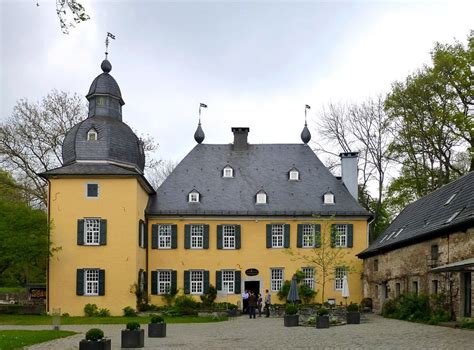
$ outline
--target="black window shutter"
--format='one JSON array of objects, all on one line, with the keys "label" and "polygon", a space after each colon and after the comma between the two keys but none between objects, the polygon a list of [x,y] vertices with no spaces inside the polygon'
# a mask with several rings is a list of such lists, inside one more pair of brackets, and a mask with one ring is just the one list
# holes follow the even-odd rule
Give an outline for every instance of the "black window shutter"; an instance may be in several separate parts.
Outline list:
[{"label": "black window shutter", "polygon": [[190,249],[190,226],[192,226],[188,224],[186,225],[185,226],[185,249]]},{"label": "black window shutter", "polygon": [[77,222],[77,244],[80,245],[84,245],[84,220],[82,219],[78,219]]},{"label": "black window shutter", "polygon": [[223,249],[223,225],[217,225],[217,249]]},{"label": "black window shutter", "polygon": [[174,294],[175,293],[177,292],[177,272],[176,270],[172,270],[171,273],[171,288],[170,292]]},{"label": "black window shutter", "polygon": [[104,294],[105,296],[105,270],[101,269],[99,271],[99,295],[103,296]]},{"label": "black window shutter", "polygon": [[298,224],[297,227],[297,248],[302,248],[303,246],[303,224]]},{"label": "black window shutter", "polygon": [[100,245],[106,245],[107,243],[107,220],[103,219],[101,219],[100,222]]},{"label": "black window shutter", "polygon": [[153,224],[152,227],[152,249],[158,249],[158,226],[157,224]]},{"label": "black window shutter", "polygon": [[84,295],[84,269],[77,269],[76,274],[76,295],[80,295],[80,296]]},{"label": "black window shutter", "polygon": [[241,247],[241,226],[239,225],[235,225],[235,249],[240,249]]},{"label": "black window shutter", "polygon": [[267,224],[266,227],[266,247],[268,248],[272,248],[272,226],[271,224]]},{"label": "black window shutter", "polygon": [[189,270],[185,270],[184,273],[184,293],[186,294],[190,294],[190,272]]},{"label": "black window shutter", "polygon": [[216,289],[219,291],[223,290],[222,289],[222,271],[218,271],[220,270],[216,271]]},{"label": "black window shutter", "polygon": [[203,270],[203,292],[208,294],[210,285],[210,280],[209,271],[205,270],[204,272]]},{"label": "black window shutter", "polygon": [[347,227],[347,247],[352,248],[353,246],[353,224],[348,224]]},{"label": "black window shutter", "polygon": [[284,224],[284,248],[289,248],[290,246],[290,225],[288,224]]},{"label": "black window shutter", "polygon": [[205,224],[207,225],[203,225],[203,249],[209,249],[209,225]]},{"label": "black window shutter", "polygon": [[241,271],[235,271],[235,278],[234,293],[236,294],[240,294],[241,292]]},{"label": "black window shutter", "polygon": [[171,225],[171,248],[173,249],[177,249],[177,225]]},{"label": "black window shutter", "polygon": [[153,295],[157,295],[158,293],[157,280],[158,272],[156,271],[152,271],[151,274],[151,294]]},{"label": "black window shutter", "polygon": [[331,225],[331,230],[330,239],[331,247],[333,247],[334,248],[336,244],[336,229],[335,225]]},{"label": "black window shutter", "polygon": [[321,247],[321,226],[320,224],[316,224],[314,225],[315,235],[315,247]]}]

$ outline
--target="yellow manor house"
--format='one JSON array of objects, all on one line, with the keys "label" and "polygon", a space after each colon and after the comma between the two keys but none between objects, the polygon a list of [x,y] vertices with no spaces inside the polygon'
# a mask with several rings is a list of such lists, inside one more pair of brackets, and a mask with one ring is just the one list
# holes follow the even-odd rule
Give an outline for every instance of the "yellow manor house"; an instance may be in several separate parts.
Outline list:
[{"label": "yellow manor house", "polygon": [[103,72],[94,80],[86,97],[89,103],[88,117],[68,131],[63,144],[63,166],[40,175],[49,181],[49,215],[52,223],[51,242],[58,250],[49,260],[47,312],[57,308],[72,315],[82,315],[85,304],[92,303],[110,310],[113,315],[121,315],[124,306],[136,307],[137,300],[133,290],[134,286],[150,295],[150,303],[160,305],[165,303],[163,295],[171,291],[192,295],[197,299],[212,285],[218,289],[216,302],[229,302],[241,305],[241,294],[246,289],[264,294],[267,288],[272,294],[272,302],[280,302],[276,295],[285,280],[290,280],[297,270],[304,272],[304,282],[319,292],[314,301],[321,301],[320,270],[297,257],[302,254],[311,255],[321,245],[320,235],[329,238],[332,249],[345,249],[344,265],[334,267],[325,288],[325,299],[335,299],[336,303],[344,301],[341,294],[344,275],[348,276],[350,295],[348,302],[360,302],[363,296],[361,276],[363,264],[355,255],[368,247],[367,227],[372,215],[358,203],[357,172],[357,153],[341,153],[342,178],[333,176],[308,146],[311,136],[306,124],[301,135],[302,144],[248,144],[249,127],[232,128],[234,139],[231,144],[204,144],[204,133],[199,123],[194,137],[197,144],[177,166],[159,188],[155,191],[144,176],[145,157],[143,144],[122,120],[122,108],[124,104],[118,84],[110,74],[112,67],[107,59],[101,65]]}]

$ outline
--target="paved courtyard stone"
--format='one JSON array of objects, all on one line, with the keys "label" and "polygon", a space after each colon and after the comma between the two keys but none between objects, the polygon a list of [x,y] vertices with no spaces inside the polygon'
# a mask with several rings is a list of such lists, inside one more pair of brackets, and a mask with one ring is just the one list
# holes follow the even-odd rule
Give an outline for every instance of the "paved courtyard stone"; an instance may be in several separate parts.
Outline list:
[{"label": "paved courtyard stone", "polygon": [[[167,324],[167,338],[145,338],[145,349],[223,349],[227,348],[236,349],[416,349],[474,349],[474,331],[449,328],[419,324],[402,321],[387,319],[371,314],[361,325],[351,325],[335,326],[328,329],[317,329],[313,327],[284,327],[282,318],[259,318],[251,320],[244,316],[224,322],[196,324]],[[120,333],[124,325],[71,325],[60,328],[83,333],[74,336],[32,346],[27,349],[32,350],[43,350],[56,349],[61,350],[78,349],[78,345],[87,330],[94,327],[103,329],[106,336],[112,339],[112,349],[120,349]],[[47,326],[1,326],[0,329],[52,329]]]}]

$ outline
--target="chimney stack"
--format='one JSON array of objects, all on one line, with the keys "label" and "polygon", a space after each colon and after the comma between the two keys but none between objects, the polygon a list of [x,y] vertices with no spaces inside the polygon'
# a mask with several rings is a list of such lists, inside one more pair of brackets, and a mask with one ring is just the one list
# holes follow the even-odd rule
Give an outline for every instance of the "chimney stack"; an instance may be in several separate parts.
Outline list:
[{"label": "chimney stack", "polygon": [[345,153],[340,153],[341,163],[341,173],[342,181],[345,186],[353,197],[358,201],[358,152],[347,152]]},{"label": "chimney stack", "polygon": [[234,135],[234,139],[233,148],[234,151],[246,151],[248,148],[248,142],[247,137],[248,139],[249,128],[247,127],[232,127],[231,129]]}]

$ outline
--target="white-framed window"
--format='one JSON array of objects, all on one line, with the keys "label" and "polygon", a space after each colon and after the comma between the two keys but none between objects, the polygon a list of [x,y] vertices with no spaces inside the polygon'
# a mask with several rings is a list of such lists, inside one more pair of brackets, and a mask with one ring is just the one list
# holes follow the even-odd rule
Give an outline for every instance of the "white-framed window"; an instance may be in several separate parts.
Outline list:
[{"label": "white-framed window", "polygon": [[233,225],[224,225],[223,228],[223,248],[226,249],[235,249],[235,226]]},{"label": "white-framed window", "polygon": [[347,241],[348,225],[346,224],[339,224],[335,225],[335,246],[338,247],[347,247]]},{"label": "white-framed window", "polygon": [[85,285],[84,295],[99,295],[99,270],[97,269],[85,269],[84,272],[84,287]]},{"label": "white-framed window", "polygon": [[87,183],[86,186],[86,197],[89,198],[97,198],[99,195],[99,185],[96,183]]},{"label": "white-framed window", "polygon": [[311,248],[315,247],[316,243],[316,225],[312,224],[305,224],[304,226],[303,224],[302,242],[302,246],[305,248]]},{"label": "white-framed window", "polygon": [[283,248],[284,246],[284,225],[282,224],[273,224],[272,227],[272,248]]},{"label": "white-framed window", "polygon": [[194,192],[189,193],[188,198],[189,203],[199,203],[200,201],[200,194],[196,191],[192,191]]},{"label": "white-framed window", "polygon": [[159,225],[158,228],[158,248],[161,249],[171,249],[172,236],[171,235],[171,225],[168,225],[164,224],[166,225]]},{"label": "white-framed window", "polygon": [[202,225],[191,225],[190,228],[191,248],[192,249],[201,249],[203,248],[204,234],[204,226]]},{"label": "white-framed window", "polygon": [[99,245],[100,243],[100,219],[94,218],[88,218],[84,219],[84,244],[87,245]]},{"label": "white-framed window", "polygon": [[324,194],[324,204],[333,204],[335,203],[334,198],[334,194],[333,194],[329,192]]},{"label": "white-framed window", "polygon": [[271,290],[272,292],[276,292],[280,290],[282,286],[283,282],[283,269],[281,268],[272,268],[271,271]]},{"label": "white-framed window", "polygon": [[301,269],[304,275],[303,283],[307,285],[309,287],[314,290],[315,279],[314,278],[314,268],[312,267],[306,267]]},{"label": "white-framed window", "polygon": [[336,267],[335,270],[335,290],[342,290],[343,286],[343,280],[344,276],[347,276],[347,268],[345,267]]},{"label": "white-framed window", "polygon": [[87,141],[96,141],[97,139],[97,131],[93,128],[89,130],[87,134]]},{"label": "white-framed window", "polygon": [[289,173],[289,180],[290,180],[294,181],[299,180],[299,171],[295,169],[292,169]]},{"label": "white-framed window", "polygon": [[230,294],[234,294],[235,278],[235,271],[233,270],[223,270],[222,273],[222,289],[224,293]]},{"label": "white-framed window", "polygon": [[143,248],[144,246],[145,248],[145,223],[142,221],[140,221],[139,230],[140,230],[139,235],[139,246]]},{"label": "white-framed window", "polygon": [[172,275],[170,270],[158,270],[157,273],[157,290],[158,294],[167,294],[170,292],[171,288],[171,283]]},{"label": "white-framed window", "polygon": [[203,271],[199,270],[191,270],[190,273],[190,288],[191,294],[201,294],[203,293],[204,279],[204,275]]},{"label": "white-framed window", "polygon": [[257,193],[256,198],[256,204],[266,204],[267,202],[267,196],[265,192],[261,191],[262,192]]},{"label": "white-framed window", "polygon": [[234,176],[233,172],[233,168],[229,166],[226,166],[223,170],[223,177],[226,178],[232,178]]},{"label": "white-framed window", "polygon": [[144,270],[140,270],[139,273],[139,290],[141,291],[145,291],[146,279],[146,272]]}]

